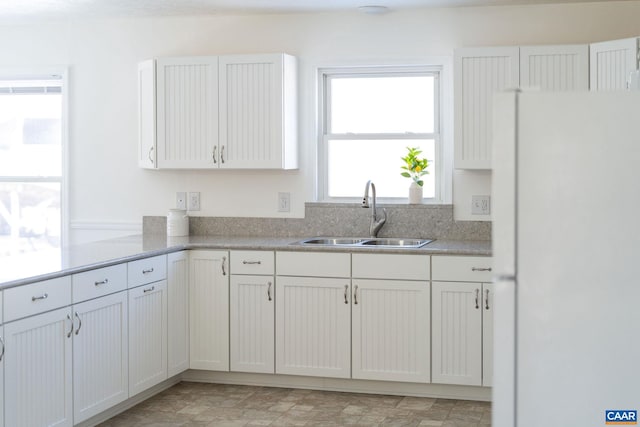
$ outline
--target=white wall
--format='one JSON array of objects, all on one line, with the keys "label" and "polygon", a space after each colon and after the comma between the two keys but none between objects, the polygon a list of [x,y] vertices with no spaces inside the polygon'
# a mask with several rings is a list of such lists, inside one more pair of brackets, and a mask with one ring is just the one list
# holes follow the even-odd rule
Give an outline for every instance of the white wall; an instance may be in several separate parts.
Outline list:
[{"label": "white wall", "polygon": [[[303,217],[303,202],[313,200],[315,181],[315,108],[314,65],[346,62],[419,61],[429,56],[451,56],[455,47],[470,46],[581,43],[634,36],[639,34],[640,1],[503,7],[426,9],[371,16],[354,12],[307,14],[118,19],[0,26],[0,66],[68,65],[70,73],[70,218],[78,240],[85,229],[93,233],[104,224],[124,224],[123,232],[140,223],[142,215],[162,215],[175,204],[175,191],[201,191],[201,214],[208,216],[277,216],[277,192],[286,191],[292,194],[292,217]],[[275,172],[205,171],[148,171],[137,168],[136,66],[138,62],[151,57],[260,52],[286,52],[299,57],[301,101],[301,162],[299,171]],[[490,174],[459,171],[454,174],[453,188],[456,219],[470,219],[470,194],[490,194]]]}]

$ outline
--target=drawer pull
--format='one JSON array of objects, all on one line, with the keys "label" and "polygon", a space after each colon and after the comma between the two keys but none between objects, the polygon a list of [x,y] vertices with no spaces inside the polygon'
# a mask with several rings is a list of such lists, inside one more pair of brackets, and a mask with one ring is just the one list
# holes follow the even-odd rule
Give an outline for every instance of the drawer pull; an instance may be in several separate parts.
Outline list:
[{"label": "drawer pull", "polygon": [[76,337],[79,333],[82,326],[82,322],[80,317],[79,316],[77,312],[75,312],[75,316],[78,320],[78,327],[75,332]]},{"label": "drawer pull", "polygon": [[150,292],[154,290],[155,290],[155,286],[153,286],[150,288],[144,289],[143,292],[144,293]]},{"label": "drawer pull", "polygon": [[476,267],[472,267],[471,271],[472,270],[474,272],[491,272],[492,270],[492,268],[490,267],[486,268]]},{"label": "drawer pull", "polygon": [[154,272],[154,268],[149,268],[151,269],[142,270],[142,274],[148,274]]},{"label": "drawer pull", "polygon": [[475,308],[478,309],[479,309],[479,289],[476,289],[475,292]]},{"label": "drawer pull", "polygon": [[243,260],[242,264],[245,265],[261,265],[261,261],[251,261]]},{"label": "drawer pull", "polygon": [[268,290],[267,288],[268,301],[272,301],[271,291],[272,285],[272,281],[268,282]]},{"label": "drawer pull", "polygon": [[72,319],[70,315],[67,315],[67,318],[70,322],[70,329],[66,336],[68,337],[66,338],[70,338],[73,332],[74,328],[74,324]]},{"label": "drawer pull", "polygon": [[106,278],[104,280],[100,281],[98,281],[94,282],[94,286],[99,286],[105,284],[106,284],[110,281]]},{"label": "drawer pull", "polygon": [[43,295],[36,297],[37,296],[32,296],[32,302],[34,302],[38,300],[43,300],[48,298],[48,294],[46,293],[43,294]]}]

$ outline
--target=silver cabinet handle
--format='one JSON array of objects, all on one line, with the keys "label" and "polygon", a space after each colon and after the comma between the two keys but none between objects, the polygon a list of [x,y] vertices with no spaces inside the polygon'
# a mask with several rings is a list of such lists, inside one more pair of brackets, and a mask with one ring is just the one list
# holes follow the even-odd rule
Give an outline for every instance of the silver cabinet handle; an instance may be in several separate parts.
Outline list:
[{"label": "silver cabinet handle", "polygon": [[226,276],[226,257],[223,257],[221,267],[223,276]]},{"label": "silver cabinet handle", "polygon": [[106,278],[104,280],[100,281],[98,281],[94,282],[94,286],[99,286],[105,284],[106,284],[110,281]]},{"label": "silver cabinet handle", "polygon": [[348,301],[348,285],[345,285],[344,288],[344,303],[346,304],[350,303]]},{"label": "silver cabinet handle", "polygon": [[486,271],[491,272],[492,270],[492,268],[490,267],[486,268],[482,267],[472,267],[471,271],[472,270],[474,272],[484,272]]},{"label": "silver cabinet handle", "polygon": [[272,282],[270,280],[268,283],[268,287],[267,291],[268,301],[272,301],[271,290],[272,286]]},{"label": "silver cabinet handle", "polygon": [[355,285],[354,290],[354,297],[353,302],[354,300],[354,305],[357,305],[358,304],[357,295],[358,287],[359,286]]},{"label": "silver cabinet handle", "polygon": [[150,288],[144,289],[143,292],[144,293],[150,292],[155,290],[155,286],[153,286]]},{"label": "silver cabinet handle", "polygon": [[73,332],[74,328],[74,324],[72,319],[70,315],[68,313],[67,318],[70,322],[70,329],[68,333],[67,334],[67,338],[70,338]]},{"label": "silver cabinet handle", "polygon": [[151,156],[154,149],[153,145],[152,148],[151,146],[148,153],[148,157],[151,163],[154,164],[154,160],[153,160],[152,156]]},{"label": "silver cabinet handle", "polygon": [[489,289],[485,290],[485,309],[488,310],[490,309],[489,304]]},{"label": "silver cabinet handle", "polygon": [[245,265],[261,265],[261,261],[251,261],[243,260],[242,264]]},{"label": "silver cabinet handle", "polygon": [[77,312],[75,312],[75,316],[78,320],[78,327],[75,332],[76,337],[79,333],[82,326],[82,322],[80,317],[79,316]]},{"label": "silver cabinet handle", "polygon": [[34,302],[38,300],[43,300],[48,298],[48,294],[46,293],[43,294],[43,295],[36,297],[37,296],[32,296],[32,302]]},{"label": "silver cabinet handle", "polygon": [[214,164],[217,164],[217,146],[214,146],[213,150],[212,157]]},{"label": "silver cabinet handle", "polygon": [[476,289],[475,292],[475,308],[478,309],[479,309],[479,289]]},{"label": "silver cabinet handle", "polygon": [[221,148],[220,157],[221,159],[221,163],[224,164],[225,162],[224,155],[224,151],[225,147],[224,144]]},{"label": "silver cabinet handle", "polygon": [[0,355],[0,360],[1,362],[5,353],[5,345],[4,341],[2,337],[0,337],[0,342],[2,345],[2,347]]},{"label": "silver cabinet handle", "polygon": [[151,269],[142,270],[142,274],[148,274],[154,272],[154,268],[149,268]]}]

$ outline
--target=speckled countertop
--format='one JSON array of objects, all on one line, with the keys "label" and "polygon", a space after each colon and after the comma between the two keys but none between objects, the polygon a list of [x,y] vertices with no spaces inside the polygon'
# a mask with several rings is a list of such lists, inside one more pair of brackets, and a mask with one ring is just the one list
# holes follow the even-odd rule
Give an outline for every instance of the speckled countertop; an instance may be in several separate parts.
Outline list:
[{"label": "speckled countertop", "polygon": [[206,236],[168,237],[164,235],[138,235],[67,247],[61,250],[37,252],[20,255],[0,257],[0,289],[12,287],[133,260],[188,249],[234,249],[257,250],[331,251],[336,252],[391,253],[466,255],[491,256],[491,241],[436,240],[421,248],[410,249],[394,248],[306,246],[295,244],[306,237],[256,237]]}]

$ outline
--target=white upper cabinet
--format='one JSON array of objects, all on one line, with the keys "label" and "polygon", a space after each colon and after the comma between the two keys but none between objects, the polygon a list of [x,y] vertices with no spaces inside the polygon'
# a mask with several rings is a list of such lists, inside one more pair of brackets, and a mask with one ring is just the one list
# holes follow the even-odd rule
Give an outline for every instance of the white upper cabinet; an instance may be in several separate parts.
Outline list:
[{"label": "white upper cabinet", "polygon": [[224,168],[287,169],[297,168],[297,124],[296,115],[297,109],[296,66],[295,57],[283,54],[221,56],[219,62],[220,138],[219,167]]},{"label": "white upper cabinet", "polygon": [[630,72],[637,69],[638,53],[638,38],[625,39],[595,43],[590,45],[590,89],[596,91],[604,91],[625,90],[628,76]]},{"label": "white upper cabinet", "polygon": [[293,169],[297,168],[297,77],[295,57],[283,54],[265,54],[261,55],[242,55],[164,58],[142,62],[139,66],[139,150],[138,159],[140,167],[155,169]]},{"label": "white upper cabinet", "polygon": [[496,48],[468,48],[456,50],[454,58],[454,110],[455,130],[454,134],[455,146],[455,167],[465,169],[490,169],[491,162],[493,94],[504,89],[515,88],[519,87],[519,47],[498,47]]},{"label": "white upper cabinet", "polygon": [[533,88],[545,91],[564,91],[589,90],[589,45],[559,45],[557,46],[532,46],[520,47],[520,87],[525,88]]}]

